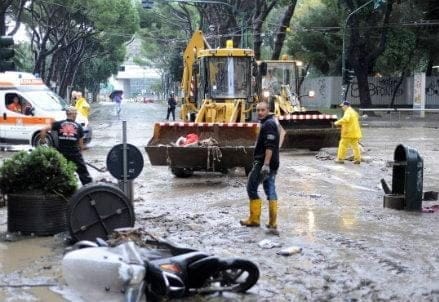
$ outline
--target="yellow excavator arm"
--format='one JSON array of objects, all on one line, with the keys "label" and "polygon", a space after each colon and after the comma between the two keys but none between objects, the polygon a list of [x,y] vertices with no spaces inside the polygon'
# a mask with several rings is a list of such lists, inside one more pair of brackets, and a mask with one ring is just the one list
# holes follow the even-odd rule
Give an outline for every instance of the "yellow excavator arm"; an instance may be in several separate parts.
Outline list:
[{"label": "yellow excavator arm", "polygon": [[182,83],[181,83],[183,94],[182,105],[180,113],[181,120],[188,120],[190,119],[189,115],[192,113],[195,114],[198,110],[196,102],[196,97],[197,96],[193,95],[194,89],[193,85],[195,85],[193,74],[194,63],[196,62],[199,51],[203,50],[210,47],[203,34],[201,31],[195,31],[188,43],[188,44],[183,55],[183,61],[184,67],[183,72]]},{"label": "yellow excavator arm", "polygon": [[182,88],[185,98],[190,96],[192,76],[193,76],[193,65],[196,60],[198,51],[205,49],[207,43],[203,34],[201,31],[195,31],[192,37],[189,41],[184,53],[183,58],[184,67],[182,81]]}]

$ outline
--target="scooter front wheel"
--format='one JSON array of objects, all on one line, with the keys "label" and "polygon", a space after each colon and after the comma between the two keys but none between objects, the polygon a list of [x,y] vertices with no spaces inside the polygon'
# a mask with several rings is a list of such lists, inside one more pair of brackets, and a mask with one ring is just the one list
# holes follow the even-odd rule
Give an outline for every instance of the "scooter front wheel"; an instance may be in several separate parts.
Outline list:
[{"label": "scooter front wheel", "polygon": [[245,292],[253,286],[255,285],[259,278],[259,269],[253,262],[242,259],[231,259],[225,261],[226,265],[222,266],[211,273],[206,279],[203,287],[198,290],[199,293],[209,293],[229,291],[230,292]]}]

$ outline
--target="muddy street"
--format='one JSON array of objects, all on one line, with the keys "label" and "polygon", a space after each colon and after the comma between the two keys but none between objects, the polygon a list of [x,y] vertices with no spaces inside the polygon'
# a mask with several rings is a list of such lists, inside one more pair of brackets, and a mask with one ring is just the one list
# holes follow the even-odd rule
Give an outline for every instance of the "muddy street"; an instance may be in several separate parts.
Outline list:
[{"label": "muddy street", "polygon": [[[175,178],[167,167],[151,166],[144,148],[152,134],[154,121],[163,121],[167,108],[162,104],[124,103],[120,118],[116,116],[113,103],[93,104],[91,122],[94,137],[89,149],[84,152],[84,158],[99,167],[105,167],[107,153],[114,145],[122,142],[122,120],[128,120],[128,142],[137,146],[144,156],[145,166],[140,176],[134,181],[136,225],[175,242],[222,256],[234,256],[247,258],[258,264],[261,274],[260,281],[245,295],[228,295],[186,299],[193,301],[439,301],[439,213],[415,213],[384,209],[380,179],[385,178],[391,185],[392,169],[388,164],[398,143],[403,143],[416,148],[424,159],[424,191],[439,190],[439,129],[414,127],[392,128],[364,128],[364,162],[360,165],[334,163],[335,148],[315,152],[296,150],[281,153],[281,166],[276,181],[279,198],[279,236],[267,234],[265,228],[247,228],[240,226],[239,220],[248,215],[248,202],[246,192],[246,177],[243,169],[235,169],[226,175],[214,173],[197,173],[189,178]],[[24,238],[6,233],[6,208],[0,209],[0,301],[81,301],[63,283],[60,264],[66,244],[63,236]],[[302,247],[302,252],[286,257],[275,254],[282,248],[290,246]],[[103,173],[88,168],[95,180],[115,181],[108,172]],[[266,202],[263,206],[262,221],[264,225],[269,220]],[[261,247],[260,241],[265,240],[276,247],[271,248]],[[12,156],[13,152],[1,152],[1,158]],[[424,202],[425,207],[439,202]]]}]

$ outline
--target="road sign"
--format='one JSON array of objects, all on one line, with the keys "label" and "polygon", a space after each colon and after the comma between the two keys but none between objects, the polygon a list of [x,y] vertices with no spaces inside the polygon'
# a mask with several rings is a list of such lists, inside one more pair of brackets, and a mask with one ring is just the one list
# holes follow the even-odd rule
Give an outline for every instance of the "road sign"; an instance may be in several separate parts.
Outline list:
[{"label": "road sign", "polygon": [[[107,168],[111,175],[117,179],[122,180],[124,179],[123,166],[123,144],[118,144],[111,149],[107,156]],[[131,180],[137,177],[141,172],[143,168],[144,162],[142,154],[138,148],[130,144],[126,144],[127,148],[127,179]]]}]

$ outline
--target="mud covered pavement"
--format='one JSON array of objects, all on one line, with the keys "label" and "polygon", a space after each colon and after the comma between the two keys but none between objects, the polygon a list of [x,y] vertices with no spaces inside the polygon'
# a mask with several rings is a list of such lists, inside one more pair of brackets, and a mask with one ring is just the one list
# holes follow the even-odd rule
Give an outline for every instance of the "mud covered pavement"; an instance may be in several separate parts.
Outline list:
[{"label": "mud covered pavement", "polygon": [[[317,152],[291,151],[281,153],[281,166],[277,180],[279,200],[279,224],[280,236],[267,235],[265,228],[246,228],[239,225],[239,220],[248,215],[248,202],[245,189],[246,180],[243,170],[237,169],[226,175],[211,173],[196,173],[192,178],[176,179],[166,167],[151,167],[143,149],[152,133],[153,122],[162,120],[167,109],[159,104],[126,104],[123,108],[121,118],[128,121],[128,141],[141,149],[145,157],[145,166],[141,176],[135,180],[135,200],[136,224],[151,232],[179,243],[223,256],[234,256],[247,258],[256,262],[261,270],[261,279],[246,296],[229,295],[187,299],[189,301],[439,301],[439,213],[412,213],[383,209],[380,181],[383,177],[390,183],[392,170],[386,163],[392,159],[394,149],[399,142],[417,148],[424,159],[424,191],[439,190],[439,130],[434,128],[364,128],[365,162],[358,166],[348,162],[341,166],[329,160],[336,150],[328,149],[316,156]],[[62,236],[27,239],[6,237],[6,211],[2,208],[0,214],[2,237],[0,244],[0,301],[51,301],[78,300],[68,290],[62,279],[60,267],[64,245]],[[93,109],[94,141],[84,157],[97,166],[105,166],[106,155],[113,145],[121,142],[121,122],[115,117],[112,104],[98,104]],[[275,254],[281,247],[298,246],[304,250],[300,253],[286,257]],[[90,170],[96,180],[111,180],[110,174]],[[269,249],[257,245],[264,239],[281,246]],[[268,221],[267,203],[263,207],[262,223]],[[439,202],[424,202],[425,207]],[[4,151],[2,157],[11,156]]]}]

